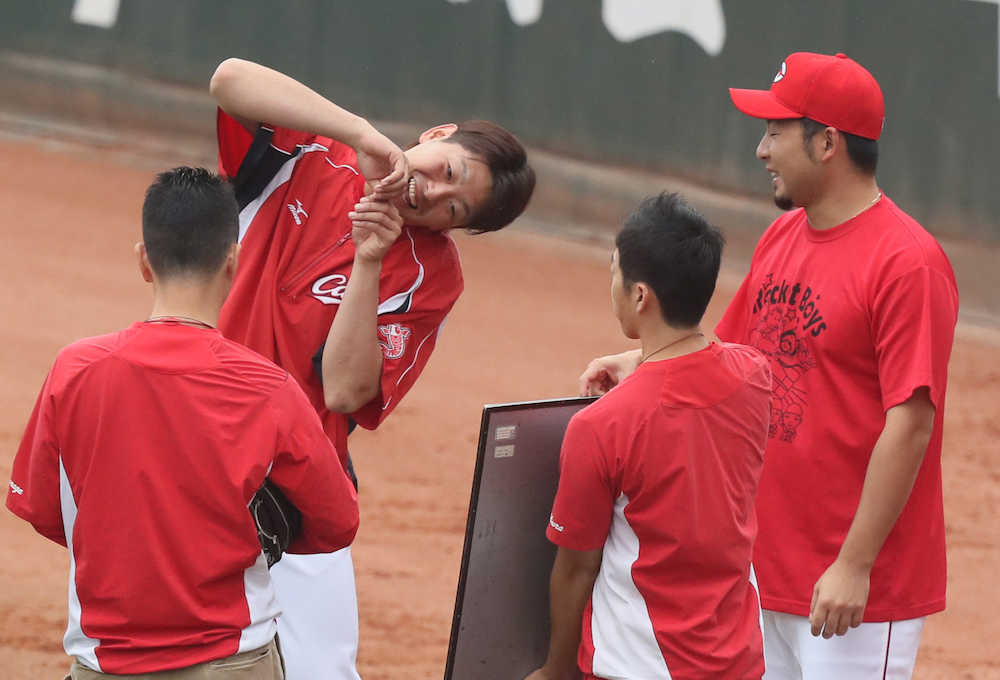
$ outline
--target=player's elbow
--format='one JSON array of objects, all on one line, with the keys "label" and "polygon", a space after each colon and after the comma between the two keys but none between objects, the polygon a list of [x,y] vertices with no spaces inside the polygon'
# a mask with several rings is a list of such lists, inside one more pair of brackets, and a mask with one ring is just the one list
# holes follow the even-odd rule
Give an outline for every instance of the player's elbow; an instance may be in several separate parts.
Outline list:
[{"label": "player's elbow", "polygon": [[237,58],[228,58],[219,64],[212,76],[209,85],[209,91],[213,98],[221,102],[231,90],[234,82],[237,82],[242,76],[246,62]]},{"label": "player's elbow", "polygon": [[350,519],[349,526],[341,533],[337,542],[341,545],[336,549],[341,549],[351,544],[355,538],[360,522],[358,507],[356,503],[353,508],[353,513]]},{"label": "player's elbow", "polygon": [[891,426],[898,434],[899,440],[905,449],[909,450],[916,464],[920,463],[933,435],[936,409],[930,397],[928,388],[923,387],[916,390],[906,402],[889,410],[886,423],[887,428]]},{"label": "player's elbow", "polygon": [[911,435],[915,448],[921,452],[921,458],[929,445],[933,435],[934,429],[934,412],[932,408],[928,414],[913,425]]},{"label": "player's elbow", "polygon": [[324,399],[326,408],[330,411],[336,413],[347,414],[354,413],[378,395],[378,385],[365,385],[336,384],[324,386]]},{"label": "player's elbow", "polygon": [[356,536],[357,531],[359,527],[359,518],[356,505],[355,504],[353,517],[347,518],[342,518],[341,524],[336,527],[330,527],[330,529],[318,537],[317,543],[321,544],[324,552],[333,552],[347,547],[351,545]]},{"label": "player's elbow", "polygon": [[342,509],[334,518],[327,518],[323,521],[318,521],[314,518],[304,518],[302,533],[289,547],[287,552],[295,554],[304,554],[327,553],[340,550],[352,544],[359,527],[359,514],[356,499],[349,512]]}]

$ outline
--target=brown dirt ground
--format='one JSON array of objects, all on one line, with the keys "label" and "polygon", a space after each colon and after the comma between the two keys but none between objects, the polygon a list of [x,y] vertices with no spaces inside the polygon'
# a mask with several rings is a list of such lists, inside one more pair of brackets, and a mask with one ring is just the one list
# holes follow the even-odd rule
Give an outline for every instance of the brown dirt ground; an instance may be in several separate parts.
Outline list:
[{"label": "brown dirt ground", "polygon": [[[568,243],[514,229],[484,237],[459,236],[468,289],[457,305],[424,376],[392,418],[377,433],[359,432],[351,441],[361,483],[362,526],[355,547],[361,615],[360,669],[367,680],[443,677],[482,404],[572,395],[578,374],[591,357],[624,347],[608,302],[608,253],[605,248]],[[6,320],[0,330],[0,477],[5,477],[35,397],[57,349],[75,339],[116,329],[148,314],[149,292],[136,274],[131,247],[138,238],[141,196],[162,159],[138,159],[69,143],[0,135],[0,273],[0,316]],[[998,332],[961,327],[952,360],[944,454],[945,496],[949,541],[949,607],[928,621],[915,675],[919,680],[1000,678],[998,647],[1000,591],[994,579],[1000,567],[1000,465],[997,442],[1000,431],[1000,368],[996,361]],[[7,558],[0,563],[0,663],[5,679],[60,678],[68,665],[60,644],[65,624],[67,559],[62,548],[43,539],[8,512],[0,512],[0,525]],[[736,274],[725,276],[706,320],[711,329],[735,288]]]}]

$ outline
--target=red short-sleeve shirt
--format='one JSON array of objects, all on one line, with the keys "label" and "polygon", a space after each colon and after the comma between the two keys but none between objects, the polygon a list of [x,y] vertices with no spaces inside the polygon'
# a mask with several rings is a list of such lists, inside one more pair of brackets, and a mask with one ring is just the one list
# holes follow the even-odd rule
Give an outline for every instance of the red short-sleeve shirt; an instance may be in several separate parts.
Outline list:
[{"label": "red short-sleeve shirt", "polygon": [[584,616],[579,663],[585,673],[601,677],[760,678],[763,666],[758,596],[752,584],[751,551],[757,528],[753,504],[766,440],[770,395],[769,369],[766,360],[750,347],[714,343],[704,350],[677,358],[642,364],[634,374],[571,420],[562,445],[560,478],[547,535],[558,546],[575,550],[603,549],[602,567]]},{"label": "red short-sleeve shirt", "polygon": [[885,423],[885,411],[907,400],[919,388],[926,387],[936,410],[933,433],[910,498],[873,567],[865,621],[915,618],[944,609],[946,576],[941,477],[941,442],[948,364],[958,312],[957,288],[950,263],[934,238],[885,196],[875,206],[831,230],[812,230],[803,209],[796,210],[776,220],[760,239],[748,275],[715,330],[722,340],[751,344],[770,358],[774,381],[774,398],[767,454],[757,508],[761,528],[754,559],[764,608],[808,616],[813,586],[838,553],[857,509],[871,453]]}]

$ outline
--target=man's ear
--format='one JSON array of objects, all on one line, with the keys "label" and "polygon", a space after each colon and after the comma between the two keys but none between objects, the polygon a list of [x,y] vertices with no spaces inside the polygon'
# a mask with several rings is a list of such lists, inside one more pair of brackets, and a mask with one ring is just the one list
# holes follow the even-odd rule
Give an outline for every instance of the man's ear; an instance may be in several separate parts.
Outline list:
[{"label": "man's ear", "polygon": [[645,283],[641,282],[634,283],[632,294],[636,313],[643,313],[647,308],[651,301],[652,297],[651,291]]},{"label": "man's ear", "polygon": [[143,279],[147,282],[153,282],[153,274],[144,243],[141,241],[135,244],[134,251],[135,252],[140,273]]},{"label": "man's ear", "polygon": [[241,244],[237,242],[232,245],[226,258],[224,266],[226,276],[229,281],[234,281],[238,267],[239,255],[241,247]]},{"label": "man's ear", "polygon": [[841,146],[846,146],[846,138],[835,128],[827,126],[823,131],[822,137],[822,145],[819,150],[819,157],[822,161],[826,161],[833,157]]},{"label": "man's ear", "polygon": [[451,123],[446,123],[431,128],[423,132],[419,138],[419,143],[423,143],[439,139],[443,139],[452,135],[458,128],[457,124]]}]

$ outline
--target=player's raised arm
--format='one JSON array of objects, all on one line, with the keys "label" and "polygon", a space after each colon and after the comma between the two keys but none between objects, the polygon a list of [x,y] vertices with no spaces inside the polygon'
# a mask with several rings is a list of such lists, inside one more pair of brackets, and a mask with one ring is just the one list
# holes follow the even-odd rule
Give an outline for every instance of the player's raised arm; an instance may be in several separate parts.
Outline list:
[{"label": "player's raised arm", "polygon": [[307,86],[288,76],[263,65],[237,58],[229,58],[218,66],[210,81],[210,92],[222,109],[253,133],[260,122],[331,137],[356,149],[361,172],[373,183],[376,197],[383,198],[401,193],[405,187],[407,176],[407,165],[405,156],[398,146],[375,129],[367,120],[340,107]]}]

